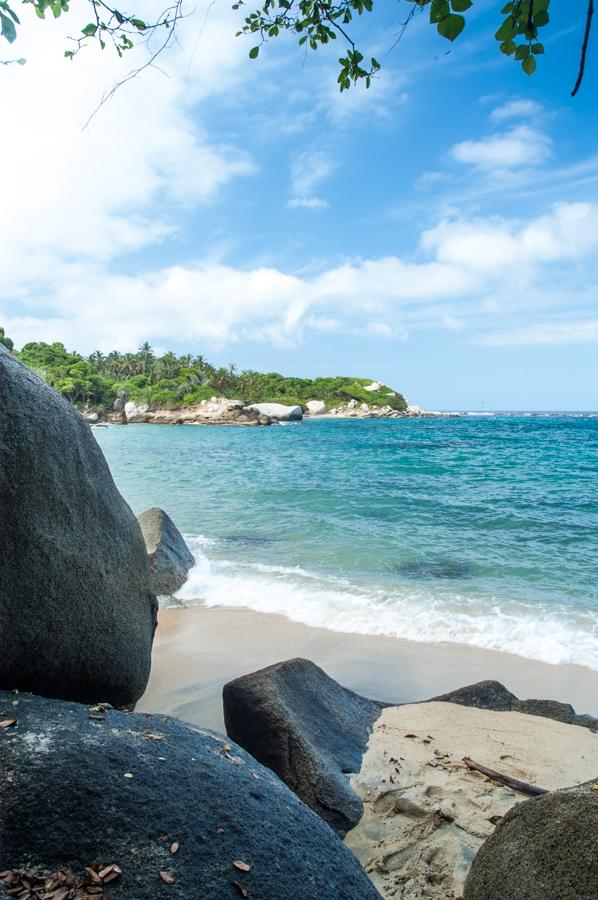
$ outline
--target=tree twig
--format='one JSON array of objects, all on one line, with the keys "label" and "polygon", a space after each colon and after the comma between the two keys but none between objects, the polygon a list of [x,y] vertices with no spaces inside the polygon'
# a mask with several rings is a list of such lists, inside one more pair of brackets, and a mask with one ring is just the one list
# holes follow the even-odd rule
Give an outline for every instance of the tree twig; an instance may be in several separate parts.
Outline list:
[{"label": "tree twig", "polygon": [[545,789],[519,780],[503,774],[480,764],[468,757],[464,757],[463,761],[468,768],[479,772],[492,780],[512,789],[531,796],[540,796],[550,792]]},{"label": "tree twig", "polygon": [[589,0],[586,18],[586,23],[584,36],[581,53],[578,76],[574,87],[571,93],[572,98],[576,95],[581,85],[584,75],[587,51],[594,10],[594,0]]}]

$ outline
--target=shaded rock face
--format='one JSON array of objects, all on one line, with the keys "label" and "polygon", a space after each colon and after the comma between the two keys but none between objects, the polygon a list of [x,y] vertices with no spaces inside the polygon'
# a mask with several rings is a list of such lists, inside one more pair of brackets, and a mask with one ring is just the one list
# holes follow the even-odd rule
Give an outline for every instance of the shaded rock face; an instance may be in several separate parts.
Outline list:
[{"label": "shaded rock face", "polygon": [[[347,773],[358,773],[372,727],[385,707],[396,705],[367,699],[341,686],[313,663],[304,659],[291,659],[228,682],[223,688],[224,718],[228,735],[274,772],[306,803],[323,818],[342,837],[360,821],[364,805],[350,785]],[[497,681],[483,681],[432,699],[498,711],[514,710],[592,728],[598,724],[591,716],[578,716],[570,706],[552,701],[521,701]]]},{"label": "shaded rock face", "polygon": [[193,567],[195,560],[178,529],[168,515],[160,508],[152,508],[139,515],[138,520],[145,541],[150,567],[153,592],[159,595],[172,594],[185,583],[189,570]]},{"label": "shaded rock face", "polygon": [[152,590],[144,542],[134,515],[116,489],[101,450],[79,413],[20,362],[0,349],[0,531],[3,549],[0,564],[0,685],[68,699],[108,701],[118,706],[135,702],[143,692],[149,676],[153,635],[156,621],[156,600]]},{"label": "shaded rock face", "polygon": [[[250,899],[275,900],[292,897],[301,900],[373,900],[379,896],[356,861],[324,822],[307,808],[272,773],[224,737],[163,716],[144,716],[110,710],[99,713],[103,718],[91,719],[88,707],[30,696],[16,695],[0,692],[0,708],[17,720],[16,726],[0,730],[0,771],[11,773],[10,788],[0,793],[0,870],[26,869],[50,873],[62,868],[78,874],[93,863],[119,866],[123,874],[106,888],[108,897],[129,900],[238,900],[244,886]],[[237,859],[251,867],[247,873],[234,867]],[[166,884],[159,873],[165,873],[173,882]],[[175,842],[180,846],[175,855],[170,850]]]},{"label": "shaded rock face", "polygon": [[281,421],[298,420],[302,419],[303,415],[301,406],[288,406],[276,403],[260,403],[249,405],[246,409],[256,411],[260,416],[264,416]]},{"label": "shaded rock face", "polygon": [[385,704],[366,699],[342,687],[311,661],[294,658],[229,682],[223,688],[224,716],[227,734],[272,770],[341,836],[360,820],[363,808],[362,800],[350,788],[348,774],[359,771],[371,728]]},{"label": "shaded rock face", "polygon": [[556,701],[534,699],[520,700],[499,682],[488,680],[464,687],[440,696],[432,698],[433,700],[457,703],[464,705],[500,711],[515,711],[551,719],[569,724],[598,729],[598,719],[586,714],[578,715],[572,705]]},{"label": "shaded rock face", "polygon": [[580,900],[594,900],[598,894],[598,854],[595,849],[598,832],[598,792],[591,789],[595,781],[583,785],[555,792],[518,804],[507,814],[477,853],[465,883],[464,900]]}]

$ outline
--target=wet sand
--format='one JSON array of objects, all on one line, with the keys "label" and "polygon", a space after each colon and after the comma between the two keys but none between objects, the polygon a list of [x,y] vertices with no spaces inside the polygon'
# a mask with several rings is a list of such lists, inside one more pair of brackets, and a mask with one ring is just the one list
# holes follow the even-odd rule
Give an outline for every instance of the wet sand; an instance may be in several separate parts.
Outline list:
[{"label": "wet sand", "polygon": [[224,727],[221,698],[222,686],[231,679],[279,661],[298,656],[311,659],[342,684],[364,695],[389,702],[400,703],[422,700],[477,681],[488,679],[498,680],[521,699],[534,698],[551,699],[571,703],[578,713],[598,714],[598,672],[579,666],[553,666],[508,654],[451,644],[426,644],[385,637],[344,634],[294,623],[281,616],[254,612],[246,609],[193,606],[182,609],[161,610],[154,644],[152,673],[147,690],[137,707],[138,711],[170,713],[190,722],[222,731]]}]

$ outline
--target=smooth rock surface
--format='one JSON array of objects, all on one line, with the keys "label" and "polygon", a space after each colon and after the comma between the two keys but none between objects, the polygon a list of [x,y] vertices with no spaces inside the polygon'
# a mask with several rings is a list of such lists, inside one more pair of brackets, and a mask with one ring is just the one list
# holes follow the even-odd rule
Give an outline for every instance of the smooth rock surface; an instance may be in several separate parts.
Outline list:
[{"label": "smooth rock surface", "polygon": [[132,401],[128,401],[124,406],[124,412],[128,423],[133,424],[144,423],[148,421],[148,416],[149,406],[146,404],[138,404]]},{"label": "smooth rock surface", "polygon": [[363,808],[362,802],[349,785],[348,774],[358,771],[371,728],[385,705],[362,697],[338,684],[314,663],[304,659],[292,659],[226,683],[223,690],[224,714],[227,734],[261,762],[270,768],[341,836],[360,820]]},{"label": "smooth rock surface", "polygon": [[306,411],[310,416],[314,416],[321,415],[325,414],[327,410],[325,402],[320,400],[309,400],[306,405]]},{"label": "smooth rock surface", "polygon": [[195,561],[181,534],[169,516],[161,509],[154,507],[142,513],[138,519],[145,543],[150,567],[153,591],[158,595],[174,594],[185,582],[189,571],[193,566]]},{"label": "smooth rock surface", "polygon": [[464,900],[570,900],[594,900],[598,895],[598,855],[596,843],[598,832],[598,791],[592,789],[598,781],[598,761],[596,763],[596,779],[583,785],[558,791],[520,803],[507,814],[477,853],[465,883]]},{"label": "smooth rock surface", "polygon": [[115,486],[99,446],[81,415],[32,371],[0,348],[0,531],[3,549],[0,566],[0,685],[68,699],[108,701],[118,706],[133,703],[143,694],[149,675],[157,605],[151,586],[145,546],[137,521]]},{"label": "smooth rock surface", "polygon": [[299,406],[288,406],[276,403],[260,403],[249,405],[246,409],[256,411],[261,415],[282,421],[295,420],[300,420],[303,416],[302,408]]},{"label": "smooth rock surface", "polygon": [[[304,805],[272,773],[224,737],[164,716],[144,716],[114,711],[92,712],[85,706],[24,695],[16,695],[0,692],[0,709],[18,721],[16,725],[0,730],[0,770],[11,782],[0,794],[0,870],[35,869],[48,873],[62,867],[78,875],[94,863],[119,866],[123,874],[106,888],[107,897],[128,900],[235,900],[245,891],[254,900],[371,900],[379,896],[354,858],[323,821]],[[249,871],[239,870],[234,861],[250,866]],[[164,883],[161,872],[173,883]]]}]

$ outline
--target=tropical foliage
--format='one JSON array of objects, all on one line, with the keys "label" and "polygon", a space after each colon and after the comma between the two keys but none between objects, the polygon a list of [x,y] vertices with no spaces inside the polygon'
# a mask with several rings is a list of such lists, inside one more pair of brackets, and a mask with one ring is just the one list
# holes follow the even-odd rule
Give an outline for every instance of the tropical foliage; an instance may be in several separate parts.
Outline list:
[{"label": "tropical foliage", "polygon": [[[341,91],[362,80],[368,88],[381,64],[372,56],[367,62],[350,34],[353,17],[373,12],[375,0],[259,0],[259,5],[246,15],[238,35],[248,34],[259,40],[249,51],[250,58],[256,59],[264,42],[287,33],[296,37],[299,45],[314,50],[340,39],[345,49],[339,59],[338,83]],[[64,55],[71,59],[90,42],[97,42],[102,49],[109,45],[121,56],[139,40],[147,42],[157,31],[165,35],[164,39],[151,47],[150,64],[173,41],[176,23],[183,17],[182,0],[175,0],[158,15],[146,16],[115,7],[104,0],[87,0],[91,19],[72,40]],[[501,52],[517,61],[529,77],[536,71],[538,57],[544,55],[544,47],[538,37],[549,22],[550,0],[512,0],[506,3],[497,3],[497,29],[494,36]],[[410,10],[403,22],[397,21],[398,31],[392,49],[400,40],[417,13],[426,14],[440,36],[452,42],[463,32],[467,15],[475,0],[405,0]],[[16,8],[30,3],[40,18],[61,16],[69,11],[69,0],[0,0],[0,35],[10,43],[15,41],[20,21]],[[578,25],[583,29],[578,76],[572,94],[577,93],[583,77],[594,8],[594,0],[587,0],[585,8],[579,3],[571,3],[571,27]],[[234,0],[233,9],[238,10],[247,6],[253,7],[251,0]],[[25,64],[25,59],[0,60]]]},{"label": "tropical foliage", "polygon": [[[277,373],[263,373],[252,370],[238,371],[234,364],[217,368],[200,355],[185,354],[179,356],[169,351],[158,357],[148,343],[143,343],[136,353],[128,353],[95,351],[86,358],[74,352],[67,351],[63,344],[29,343],[16,355],[74,404],[111,408],[120,390],[129,399],[156,407],[176,408],[195,404],[214,395],[222,395],[248,403],[271,402],[305,406],[309,400],[323,400],[329,409],[356,400],[374,406],[387,405],[397,410],[404,410],[407,403],[401,394],[383,386],[377,391],[366,391],[372,379],[349,377],[339,377],[308,379],[283,376]],[[0,328],[0,340],[10,341]]]}]

